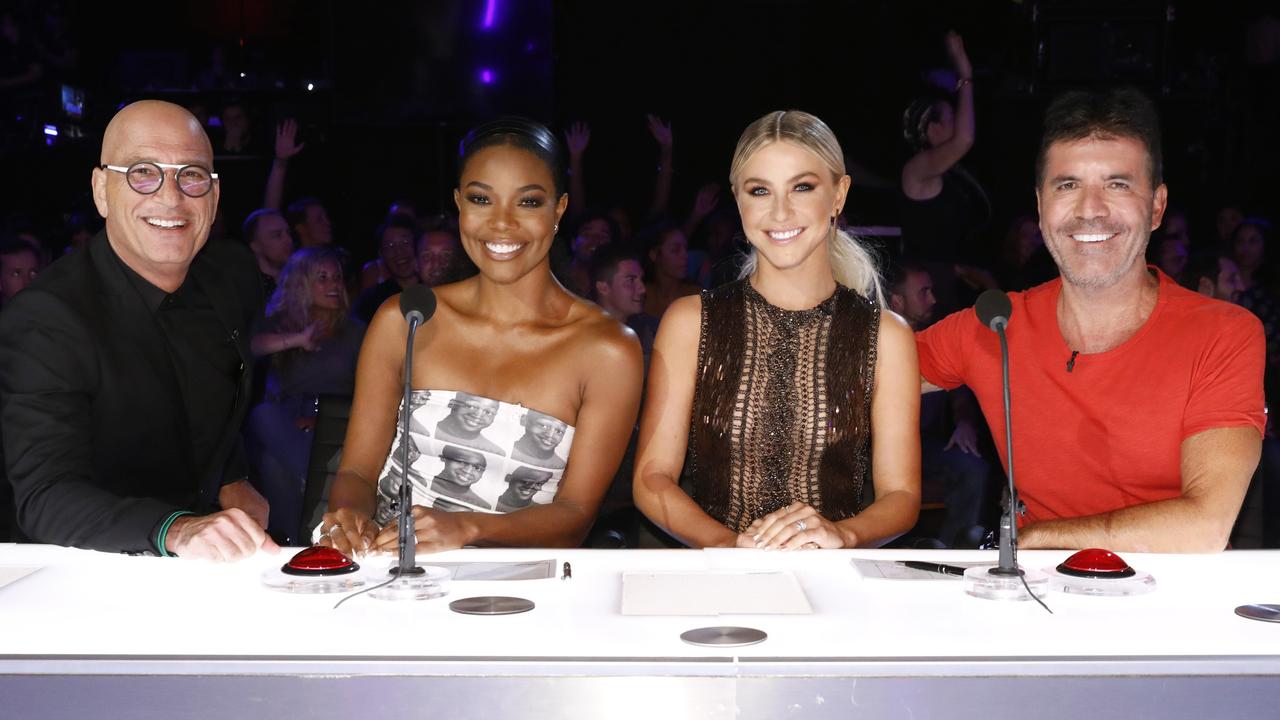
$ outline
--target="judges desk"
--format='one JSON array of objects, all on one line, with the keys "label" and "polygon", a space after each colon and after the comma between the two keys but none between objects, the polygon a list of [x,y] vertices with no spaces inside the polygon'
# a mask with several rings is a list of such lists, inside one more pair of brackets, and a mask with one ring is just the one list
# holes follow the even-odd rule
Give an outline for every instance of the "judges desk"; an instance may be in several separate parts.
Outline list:
[{"label": "judges desk", "polygon": [[[1232,610],[1245,603],[1280,603],[1280,551],[1237,551],[1205,556],[1127,555],[1130,565],[1153,574],[1159,586],[1150,594],[1120,598],[1048,594],[1052,615],[1033,602],[997,602],[966,596],[961,580],[898,581],[862,579],[850,559],[994,560],[994,553],[977,551],[815,551],[784,553],[743,550],[463,550],[419,559],[474,561],[556,559],[557,578],[506,582],[453,582],[446,598],[403,604],[358,596],[335,610],[336,595],[289,595],[260,586],[262,571],[284,562],[293,551],[222,565],[179,559],[128,557],[44,546],[0,545],[0,566],[39,565],[44,569],[0,589],[0,718],[202,718],[385,717],[510,718],[942,718],[1263,718],[1280,716],[1280,624],[1241,619]],[[622,572],[785,569],[797,576],[814,610],[808,615],[625,616],[620,613]],[[769,634],[761,644],[732,649],[691,646],[679,639],[685,630],[712,625],[751,626]],[[470,616],[450,612],[449,600],[475,595],[515,595],[537,603],[531,613],[506,616]],[[1057,565],[1067,552],[1023,551],[1019,561],[1032,569]],[[572,580],[558,578],[563,561],[572,563]]]}]

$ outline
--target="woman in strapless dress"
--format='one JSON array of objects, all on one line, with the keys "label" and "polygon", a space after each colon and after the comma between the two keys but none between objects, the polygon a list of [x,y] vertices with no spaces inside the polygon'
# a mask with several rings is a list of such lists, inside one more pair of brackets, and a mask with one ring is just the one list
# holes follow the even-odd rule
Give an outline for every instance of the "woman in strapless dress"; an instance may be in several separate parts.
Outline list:
[{"label": "woman in strapless dress", "polygon": [[[415,339],[412,387],[453,397],[448,417],[416,424],[426,432],[409,435],[421,451],[407,473],[414,483],[417,551],[428,552],[468,546],[566,547],[579,545],[592,525],[599,504],[623,456],[638,410],[643,369],[641,350],[634,333],[590,303],[568,292],[551,274],[548,254],[568,202],[559,142],[545,126],[520,118],[502,118],[474,128],[460,144],[458,187],[454,190],[463,249],[479,269],[478,276],[435,288],[438,304],[434,316],[420,328]],[[397,541],[394,520],[381,527],[376,521],[380,479],[400,482],[398,453],[389,459],[397,431],[407,326],[395,296],[382,305],[370,323],[357,368],[355,395],[342,460],[321,526],[322,542],[348,554],[394,551]],[[492,503],[475,501],[490,474],[504,494],[511,485],[507,478],[534,474],[517,468],[540,465],[526,453],[512,452],[531,420],[520,421],[531,410],[572,430],[571,447],[553,446],[555,452],[567,456],[552,497],[545,498],[549,482],[532,491],[528,504],[500,502],[502,512],[485,511]],[[487,425],[507,407],[520,407],[512,417],[522,433],[503,436]],[[434,508],[420,503],[419,487],[453,489]],[[438,475],[433,465],[418,466],[423,456],[439,455]]]}]

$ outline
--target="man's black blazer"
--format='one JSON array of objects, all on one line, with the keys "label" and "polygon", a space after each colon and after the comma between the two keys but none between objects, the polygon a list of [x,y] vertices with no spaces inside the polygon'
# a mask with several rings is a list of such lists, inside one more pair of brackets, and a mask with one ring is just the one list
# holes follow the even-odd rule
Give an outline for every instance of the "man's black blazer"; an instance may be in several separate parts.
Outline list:
[{"label": "man's black blazer", "polygon": [[239,243],[210,241],[196,257],[186,277],[207,295],[241,358],[238,390],[231,416],[226,418],[210,467],[194,467],[187,417],[172,360],[158,324],[110,246],[104,230],[81,249],[53,264],[0,312],[0,422],[7,475],[12,484],[19,528],[34,541],[109,551],[154,551],[153,531],[168,514],[181,508],[202,514],[216,510],[220,486],[248,475],[239,433],[251,391],[252,359],[248,331],[261,307],[261,289],[252,255]]}]

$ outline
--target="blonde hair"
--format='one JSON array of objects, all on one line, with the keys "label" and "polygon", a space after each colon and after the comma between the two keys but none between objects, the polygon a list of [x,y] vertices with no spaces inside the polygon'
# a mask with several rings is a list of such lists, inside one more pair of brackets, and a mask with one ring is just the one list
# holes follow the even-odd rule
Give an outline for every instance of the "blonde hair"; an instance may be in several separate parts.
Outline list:
[{"label": "blonde hair", "polygon": [[[300,249],[292,253],[279,275],[278,284],[264,311],[267,318],[279,318],[280,330],[284,332],[297,332],[306,328],[315,318],[312,313],[312,290],[313,276],[320,266],[327,263],[334,263],[341,273],[345,257],[341,250],[327,246]],[[348,312],[348,303],[345,290],[339,293],[339,308],[335,314],[335,330],[345,322]]]},{"label": "blonde hair", "polygon": [[[774,142],[787,141],[807,150],[819,158],[832,173],[833,181],[846,175],[843,152],[833,132],[820,118],[802,111],[792,110],[771,112],[755,121],[744,130],[736,146],[729,173],[730,186],[736,191],[742,168],[757,151]],[[838,283],[859,293],[884,308],[885,302],[876,261],[872,254],[856,238],[836,227],[828,243],[829,260],[834,278]],[[749,252],[739,278],[748,276],[756,270],[758,258],[754,248]]]}]

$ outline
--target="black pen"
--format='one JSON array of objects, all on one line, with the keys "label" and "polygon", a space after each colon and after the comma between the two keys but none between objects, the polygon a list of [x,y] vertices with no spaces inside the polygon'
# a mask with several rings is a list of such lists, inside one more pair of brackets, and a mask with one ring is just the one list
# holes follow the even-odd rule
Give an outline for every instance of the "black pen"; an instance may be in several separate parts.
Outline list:
[{"label": "black pen", "polygon": [[942,574],[963,577],[967,568],[958,566],[944,564],[914,561],[899,561],[900,564],[908,568],[924,571]]},{"label": "black pen", "polygon": [[571,580],[572,574],[570,563],[567,561],[563,563],[563,569],[562,580]]}]

